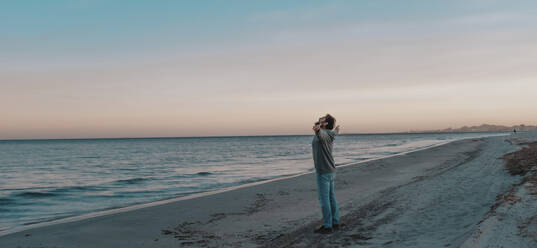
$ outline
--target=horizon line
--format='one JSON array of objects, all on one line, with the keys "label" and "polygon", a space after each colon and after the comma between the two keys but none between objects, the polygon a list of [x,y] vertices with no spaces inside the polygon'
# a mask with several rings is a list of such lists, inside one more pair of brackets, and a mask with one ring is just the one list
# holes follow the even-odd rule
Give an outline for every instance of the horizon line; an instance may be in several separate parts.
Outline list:
[{"label": "horizon line", "polygon": [[[16,139],[0,139],[0,141],[45,141],[52,140],[50,141],[73,140],[108,140],[131,139],[177,139],[200,138],[223,138],[246,137],[272,137],[295,136],[309,136],[314,134],[275,134],[273,135],[243,135],[201,136],[165,136],[143,137],[93,137],[61,138],[48,138],[28,139],[24,138]],[[362,133],[344,133],[338,135],[385,135],[408,134],[422,134],[445,133],[494,133],[511,132],[509,131],[451,131],[453,132],[438,130],[431,130],[429,131],[417,131],[395,132],[384,132]]]}]

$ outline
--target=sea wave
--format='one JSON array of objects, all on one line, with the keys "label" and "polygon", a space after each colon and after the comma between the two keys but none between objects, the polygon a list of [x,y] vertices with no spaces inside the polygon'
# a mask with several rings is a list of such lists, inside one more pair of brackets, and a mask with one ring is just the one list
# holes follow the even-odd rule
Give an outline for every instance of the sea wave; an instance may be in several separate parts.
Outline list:
[{"label": "sea wave", "polygon": [[126,179],[116,180],[115,183],[120,184],[135,184],[140,183],[144,181],[150,180],[150,178],[135,177],[135,178]]},{"label": "sea wave", "polygon": [[42,192],[30,191],[26,191],[24,192],[16,193],[15,195],[16,197],[33,198],[37,198],[52,197],[57,196],[57,194],[50,192]]},{"label": "sea wave", "polygon": [[0,197],[0,204],[1,206],[5,206],[15,204],[15,200],[14,199],[2,197],[1,199]]},{"label": "sea wave", "polygon": [[205,171],[200,172],[196,173],[196,175],[205,176],[212,175],[213,173]]}]

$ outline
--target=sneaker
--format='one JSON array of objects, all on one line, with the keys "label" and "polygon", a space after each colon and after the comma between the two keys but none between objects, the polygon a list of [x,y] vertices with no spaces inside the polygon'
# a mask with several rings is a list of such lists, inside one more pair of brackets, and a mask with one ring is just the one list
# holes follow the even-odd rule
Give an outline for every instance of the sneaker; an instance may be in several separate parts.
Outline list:
[{"label": "sneaker", "polygon": [[321,226],[313,231],[315,232],[313,233],[328,234],[333,232],[333,228],[327,228],[323,226]]},{"label": "sneaker", "polygon": [[333,224],[332,228],[335,230],[337,230],[341,227],[344,227],[346,225],[342,224]]}]

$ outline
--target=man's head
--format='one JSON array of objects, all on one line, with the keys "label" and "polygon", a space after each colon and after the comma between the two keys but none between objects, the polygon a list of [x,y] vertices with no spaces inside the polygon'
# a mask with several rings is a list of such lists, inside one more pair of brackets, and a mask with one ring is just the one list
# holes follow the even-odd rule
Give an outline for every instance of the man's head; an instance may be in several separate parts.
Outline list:
[{"label": "man's head", "polygon": [[[321,122],[321,127],[327,129],[331,130],[335,128],[334,127],[336,120],[334,117],[329,114],[326,114],[326,116],[324,116],[324,120],[325,121]],[[323,125],[324,122],[324,127]]]}]

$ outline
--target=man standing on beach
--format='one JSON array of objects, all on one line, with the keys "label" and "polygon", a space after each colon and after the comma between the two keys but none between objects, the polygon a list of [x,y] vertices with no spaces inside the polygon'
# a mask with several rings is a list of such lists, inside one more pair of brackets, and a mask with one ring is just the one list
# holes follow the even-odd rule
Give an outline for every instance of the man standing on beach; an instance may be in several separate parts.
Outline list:
[{"label": "man standing on beach", "polygon": [[339,227],[339,216],[337,203],[334,190],[334,183],[336,168],[332,153],[333,143],[335,137],[339,132],[339,125],[334,130],[334,126],[336,121],[334,117],[328,114],[320,119],[313,127],[315,134],[312,143],[313,158],[316,171],[316,176],[318,192],[318,196],[321,207],[323,218],[323,225],[313,231],[316,233],[330,233]]}]

